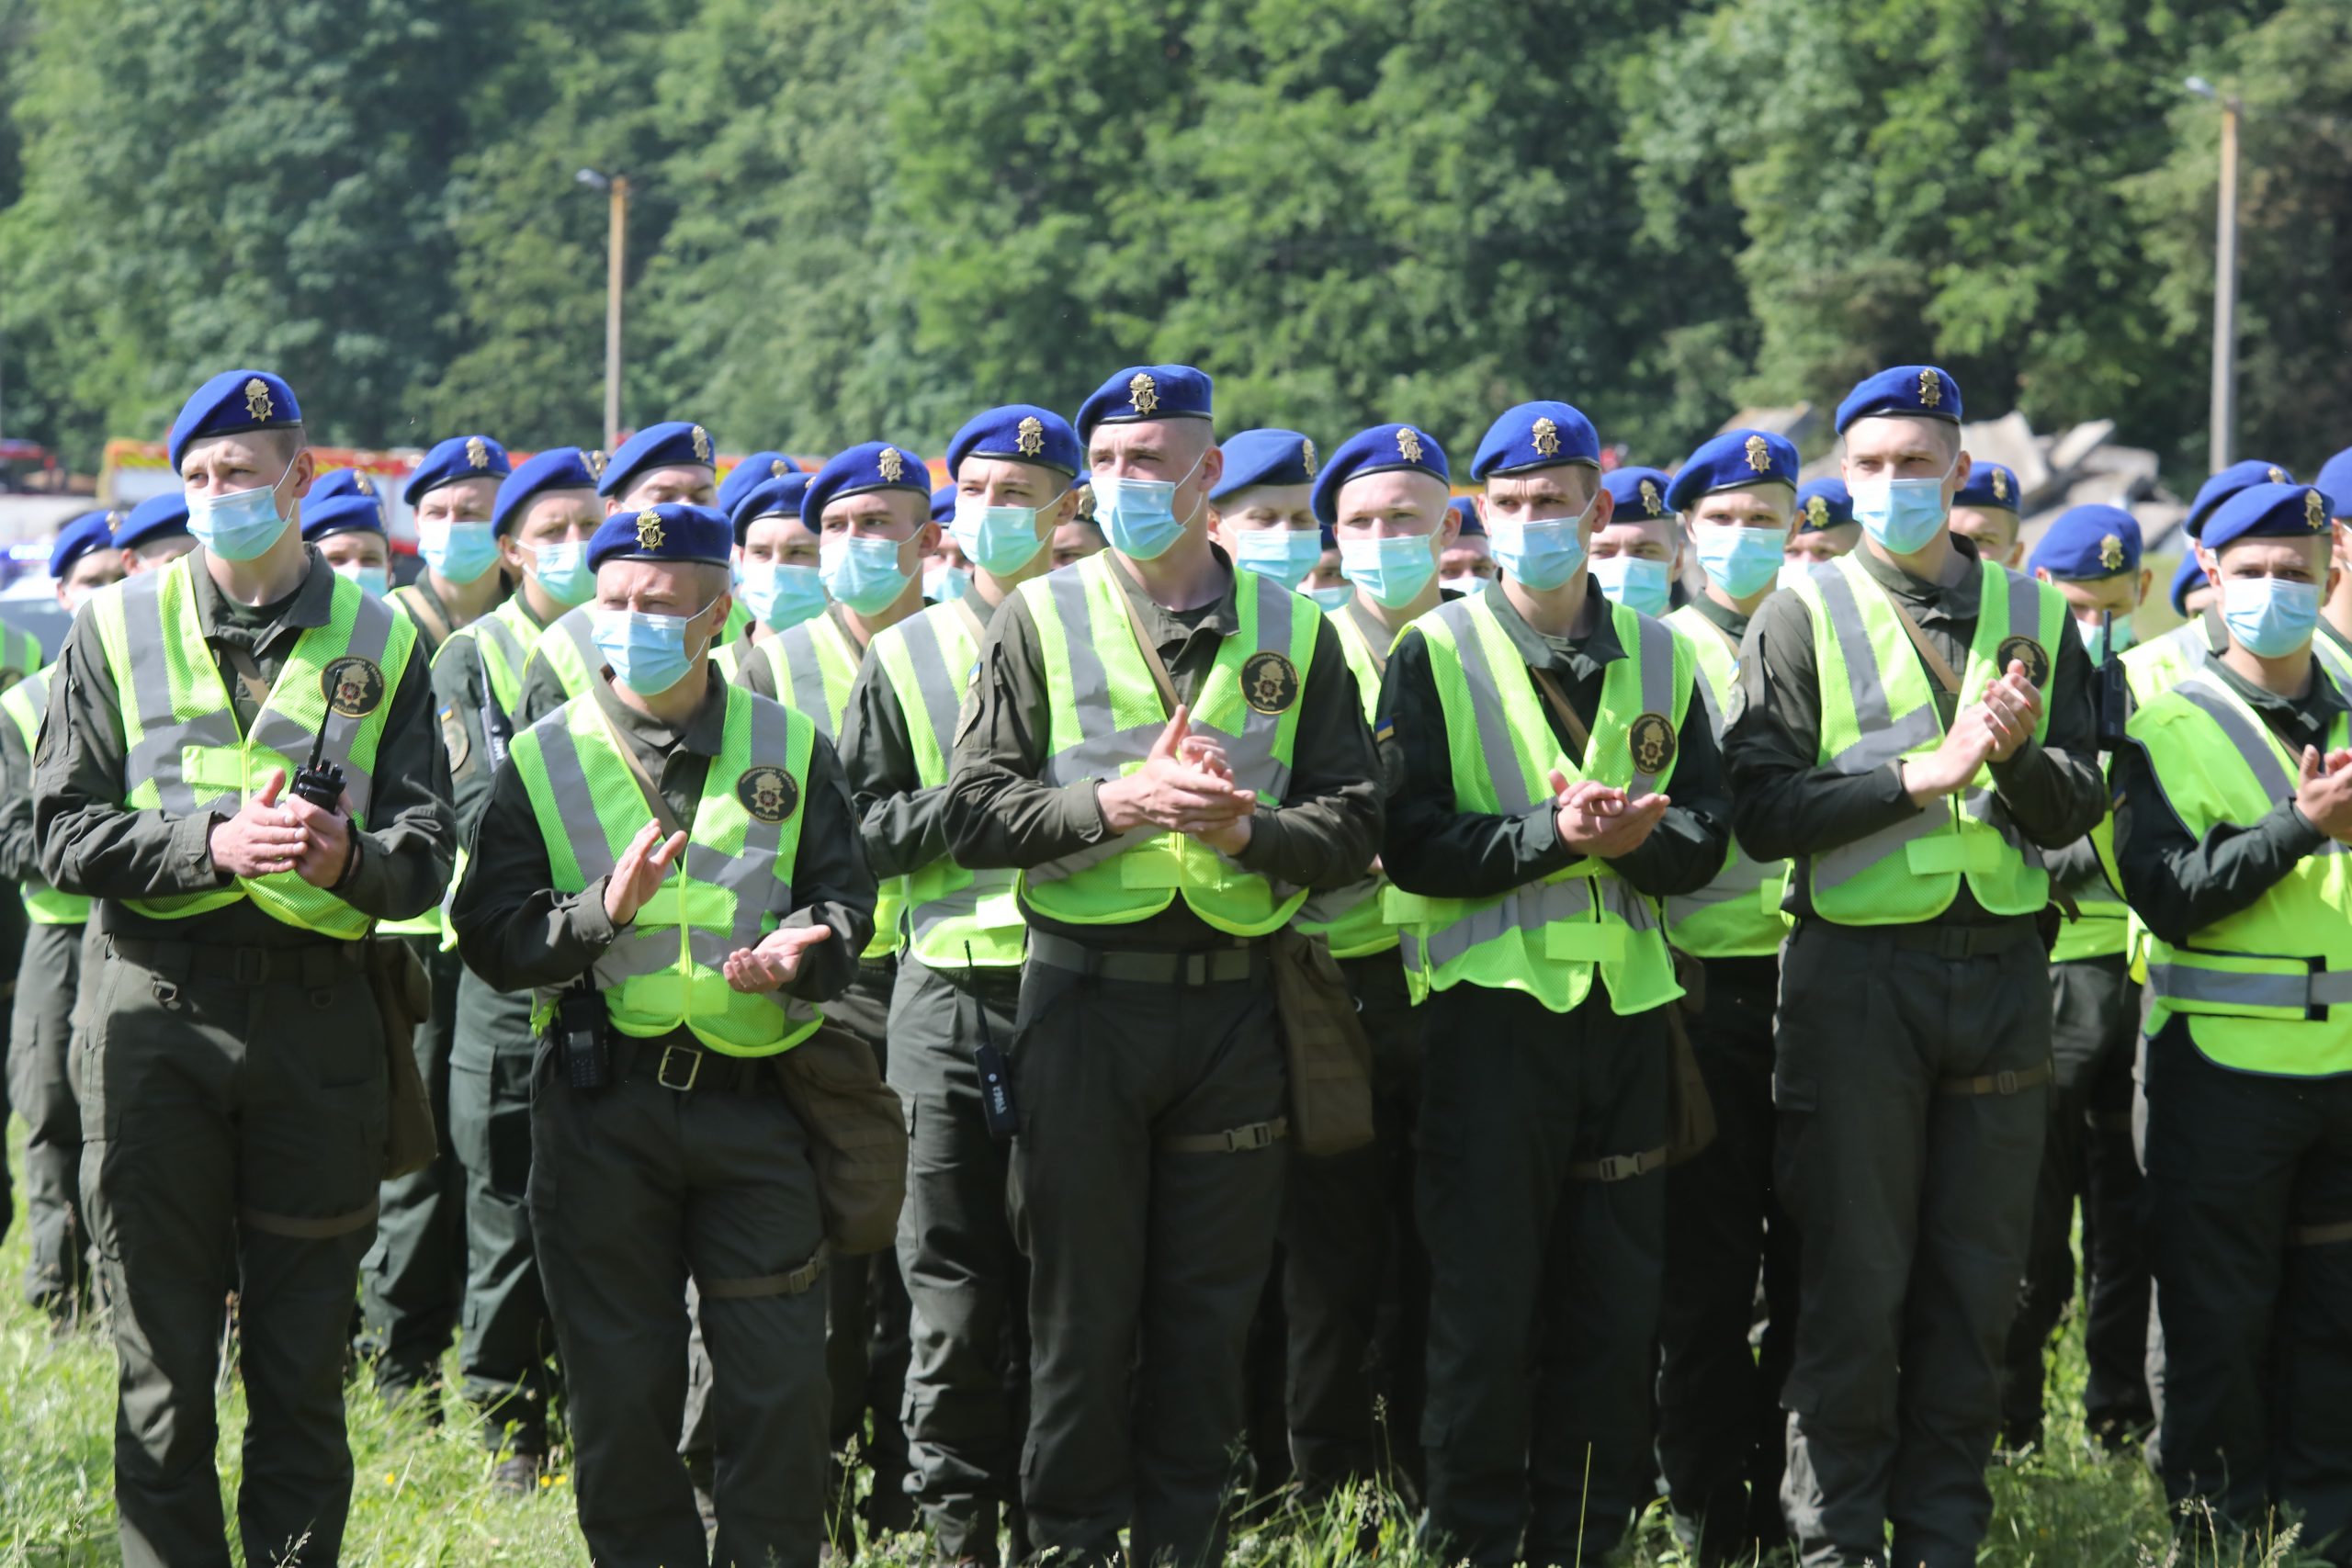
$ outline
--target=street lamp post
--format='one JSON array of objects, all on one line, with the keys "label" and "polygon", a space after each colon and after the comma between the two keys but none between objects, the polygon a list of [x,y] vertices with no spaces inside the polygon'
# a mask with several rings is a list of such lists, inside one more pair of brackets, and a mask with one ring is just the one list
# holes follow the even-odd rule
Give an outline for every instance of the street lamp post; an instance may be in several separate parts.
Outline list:
[{"label": "street lamp post", "polygon": [[576,176],[582,184],[609,193],[608,272],[604,422],[607,446],[616,443],[621,426],[621,383],[623,366],[623,292],[626,261],[626,230],[629,181],[625,175],[606,175],[594,169],[582,168]]},{"label": "street lamp post", "polygon": [[2229,466],[2233,457],[2236,341],[2237,245],[2237,152],[2241,100],[2220,92],[2200,77],[2190,77],[2184,85],[2190,93],[2216,101],[2221,110],[2215,255],[2215,291],[2210,420],[2211,467],[2215,473]]}]

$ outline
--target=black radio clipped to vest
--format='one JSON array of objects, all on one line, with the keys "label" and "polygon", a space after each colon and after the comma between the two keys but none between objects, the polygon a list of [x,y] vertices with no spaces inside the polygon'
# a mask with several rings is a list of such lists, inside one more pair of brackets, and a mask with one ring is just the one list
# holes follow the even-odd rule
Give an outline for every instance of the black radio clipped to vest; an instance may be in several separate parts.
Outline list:
[{"label": "black radio clipped to vest", "polygon": [[324,761],[325,728],[322,722],[308,761],[295,773],[289,791],[296,796],[322,810],[332,813],[339,810],[345,786],[345,775],[340,765]]},{"label": "black radio clipped to vest", "polygon": [[[1001,1142],[1015,1138],[1021,1131],[1021,1117],[1014,1098],[1008,1062],[993,1041],[985,1001],[976,997],[973,1003],[978,1012],[980,1040],[974,1051],[984,1124],[991,1138]],[[975,972],[968,942],[965,949],[968,972]]]},{"label": "black radio clipped to vest", "polygon": [[598,1090],[608,1085],[610,1066],[607,1034],[608,1010],[605,994],[584,984],[565,989],[560,996],[548,1028],[565,1080],[573,1089]]}]

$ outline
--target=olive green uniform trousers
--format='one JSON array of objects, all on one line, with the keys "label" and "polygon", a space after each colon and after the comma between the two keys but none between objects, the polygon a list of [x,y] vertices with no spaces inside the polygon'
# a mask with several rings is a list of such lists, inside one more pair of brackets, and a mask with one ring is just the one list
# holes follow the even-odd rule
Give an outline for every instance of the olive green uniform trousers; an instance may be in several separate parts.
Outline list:
[{"label": "olive green uniform trousers", "polygon": [[17,980],[7,1053],[9,1100],[28,1128],[24,1161],[29,1248],[24,1288],[27,1302],[62,1320],[77,1312],[87,1288],[87,1226],[78,1192],[82,1136],[80,1111],[72,1077],[72,1046],[85,930],[83,924],[31,924]]},{"label": "olive green uniform trousers", "polygon": [[390,1394],[439,1383],[440,1361],[456,1330],[465,1272],[465,1224],[462,1176],[452,1145],[450,1066],[458,976],[464,971],[454,951],[442,953],[436,937],[404,938],[425,965],[431,987],[431,1013],[414,1032],[414,1055],[433,1109],[441,1150],[430,1166],[382,1184],[377,1238],[362,1262],[363,1354],[375,1356],[377,1386]]},{"label": "olive green uniform trousers", "polygon": [[383,1026],[354,943],[311,942],[267,947],[198,946],[117,938],[110,941],[82,1044],[83,1190],[119,1366],[114,1474],[125,1568],[224,1568],[229,1561],[215,1462],[217,1392],[226,1303],[236,1295],[237,1354],[248,1406],[237,1517],[247,1563],[322,1564],[338,1561],[354,1475],[344,1425],[343,1376],[357,1265],[372,1236],[389,1107]]}]

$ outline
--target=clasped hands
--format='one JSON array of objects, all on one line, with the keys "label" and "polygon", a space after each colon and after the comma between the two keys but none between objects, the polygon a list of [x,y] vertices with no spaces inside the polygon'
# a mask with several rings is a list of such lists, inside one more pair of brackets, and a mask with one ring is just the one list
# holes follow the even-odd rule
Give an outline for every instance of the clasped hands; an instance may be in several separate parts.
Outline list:
[{"label": "clasped hands", "polygon": [[[603,897],[605,911],[616,929],[627,925],[662,886],[686,847],[687,835],[682,831],[663,836],[659,823],[647,822],[622,853],[605,882]],[[781,928],[765,935],[756,946],[736,949],[722,962],[722,973],[733,990],[748,994],[770,992],[797,979],[807,953],[832,936],[830,927],[813,926]]]},{"label": "clasped hands", "polygon": [[1913,802],[1919,805],[1967,789],[1985,763],[2008,761],[2031,737],[2043,711],[2042,699],[2021,661],[2012,660],[2004,673],[1988,686],[1982,700],[1961,710],[1936,751],[1924,758],[1905,761],[1901,765],[1903,784]]},{"label": "clasped hands", "polygon": [[1213,739],[1190,734],[1188,707],[1180,704],[1139,769],[1100,784],[1097,797],[1107,828],[1115,835],[1149,826],[1190,837],[1230,857],[1238,856],[1250,840],[1257,801],[1253,791],[1238,784],[1224,749]]},{"label": "clasped hands", "polygon": [[209,851],[214,866],[238,877],[254,878],[291,871],[321,890],[333,888],[344,874],[351,849],[348,791],[334,810],[326,810],[285,791],[287,777],[284,769],[272,769],[258,794],[248,799],[235,815],[217,822],[209,831]]}]

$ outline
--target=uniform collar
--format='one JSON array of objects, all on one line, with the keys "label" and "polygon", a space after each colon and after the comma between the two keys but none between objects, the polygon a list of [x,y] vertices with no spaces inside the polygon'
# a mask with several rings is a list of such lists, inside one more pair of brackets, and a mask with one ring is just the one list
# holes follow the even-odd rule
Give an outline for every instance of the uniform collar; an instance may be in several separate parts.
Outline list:
[{"label": "uniform collar", "polygon": [[1197,631],[1209,630],[1223,637],[1238,634],[1239,624],[1236,591],[1238,581],[1231,558],[1212,541],[1210,548],[1226,573],[1226,586],[1223,595],[1202,612],[1197,622],[1184,619],[1197,612],[1176,613],[1157,603],[1113,553],[1104,552],[1102,557],[1112,575],[1141,614],[1145,626],[1152,631],[1157,643],[1177,642]]},{"label": "uniform collar", "polygon": [[2312,688],[2301,698],[2286,698],[2251,682],[2218,657],[2208,659],[2207,669],[2275,728],[2282,721],[2310,744],[2324,747],[2324,738],[2337,714],[2347,711],[2347,705],[2318,651],[2313,650]]},{"label": "uniform collar", "polygon": [[727,681],[715,663],[707,663],[709,680],[706,696],[681,729],[674,729],[620,701],[601,671],[594,688],[598,705],[625,740],[643,752],[663,757],[680,748],[705,758],[717,758],[723,744],[728,691]]},{"label": "uniform collar", "polygon": [[[265,636],[288,626],[301,630],[326,626],[332,620],[334,575],[313,545],[304,545],[308,571]],[[185,556],[194,592],[194,604],[200,622],[209,631],[220,627],[231,603],[209,573],[205,549],[200,546]]]},{"label": "uniform collar", "polygon": [[1736,644],[1743,639],[1750,618],[1719,604],[1708,592],[1701,592],[1689,602],[1696,612],[1720,629]]},{"label": "uniform collar", "polygon": [[1496,579],[1484,589],[1486,600],[1512,643],[1532,667],[1577,660],[1596,669],[1626,656],[1618,637],[1606,596],[1596,584],[1588,582],[1587,614],[1592,616],[1592,627],[1580,637],[1555,638],[1537,631],[1525,621],[1504,592],[1501,579]]},{"label": "uniform collar", "polygon": [[1983,578],[1980,557],[1973,542],[1961,535],[1951,535],[1951,544],[1970,567],[1955,584],[1948,585],[1921,580],[1883,560],[1864,543],[1855,550],[1865,571],[1889,592],[1918,607],[1921,620],[1973,621],[1979,614]]}]

